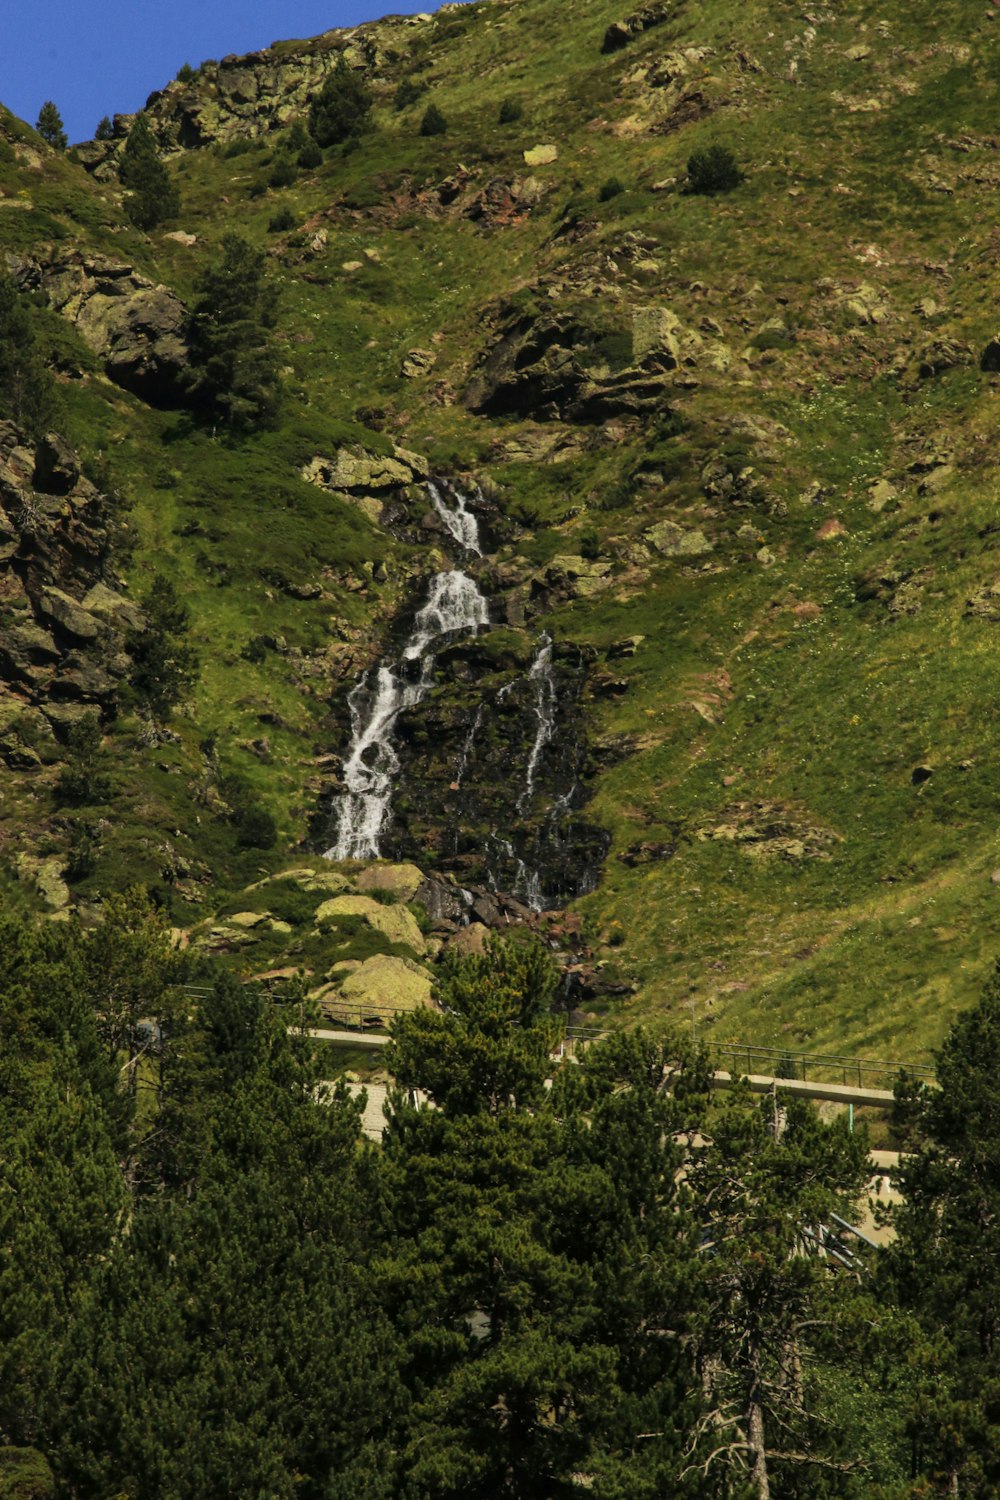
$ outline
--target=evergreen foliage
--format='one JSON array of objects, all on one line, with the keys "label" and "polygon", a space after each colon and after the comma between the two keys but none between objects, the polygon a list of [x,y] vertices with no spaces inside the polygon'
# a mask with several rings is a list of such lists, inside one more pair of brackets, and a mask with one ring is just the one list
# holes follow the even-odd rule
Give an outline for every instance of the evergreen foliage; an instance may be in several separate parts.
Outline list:
[{"label": "evergreen foliage", "polygon": [[127,213],[137,227],[148,230],[177,215],[180,207],[179,194],[161,159],[152,130],[145,114],[140,112],[133,125],[121,156],[120,175],[122,184],[130,190],[126,202]]},{"label": "evergreen foliage", "polygon": [[54,149],[62,151],[66,150],[68,146],[68,140],[58,108],[53,101],[46,101],[41,108],[36,125],[36,130],[43,140]]},{"label": "evergreen foliage", "polygon": [[362,76],[349,66],[342,53],[333,70],[327,76],[320,92],[313,100],[310,107],[309,124],[310,135],[321,148],[342,143],[359,135],[365,129],[372,106],[371,91]]},{"label": "evergreen foliage", "polygon": [[265,274],[265,255],[237,235],[225,236],[221,261],[204,273],[196,285],[201,295],[193,309],[190,334],[193,368],[192,387],[194,396],[235,432],[247,432],[276,423],[280,406],[280,374],[273,333],[277,320],[278,291]]},{"label": "evergreen foliage", "polygon": [[718,144],[693,153],[687,162],[688,189],[692,194],[711,195],[732,191],[745,180],[745,176],[731,150]]},{"label": "evergreen foliage", "polygon": [[107,141],[113,139],[114,133],[112,122],[108,115],[104,115],[99,122],[95,131],[95,139],[99,141]]},{"label": "evergreen foliage", "polygon": [[38,347],[30,305],[8,275],[0,277],[0,416],[12,420],[32,437],[39,438],[52,426],[57,407],[54,382]]},{"label": "evergreen foliage", "polygon": [[63,801],[75,805],[83,805],[108,801],[111,796],[111,780],[102,768],[102,737],[97,714],[87,713],[67,731],[69,755],[56,787],[57,796]]},{"label": "evergreen foliage", "polygon": [[[171,949],[165,920],[139,890],[108,903],[95,930],[0,920],[0,1433],[0,1484],[19,1474],[37,1495],[184,1497],[253,1494],[314,1500],[567,1500],[581,1490],[612,1500],[839,1500],[946,1493],[983,1497],[997,1493],[992,1356],[995,1078],[1000,1075],[1000,981],[951,1038],[940,1061],[951,1095],[922,1101],[929,1143],[903,1171],[910,1189],[877,1304],[868,1271],[832,1273],[814,1239],[835,1212],[851,1213],[867,1172],[866,1143],[799,1102],[734,1093],[713,1103],[705,1058],[639,1032],[617,1035],[564,1068],[552,1060],[554,969],[541,948],[493,940],[486,954],[445,960],[439,1010],[405,1015],[393,1027],[394,1090],[381,1146],[361,1141],[358,1106],[340,1086],[322,1085],[300,992],[282,1008],[212,964],[195,968]],[[913,1472],[907,1480],[897,1377],[906,1366]],[[867,1424],[855,1418],[849,1387],[869,1409]],[[911,1309],[894,1325],[893,1298]]]},{"label": "evergreen foliage", "polygon": [[498,123],[502,125],[515,123],[523,118],[523,105],[517,100],[507,98],[502,101],[498,113]]},{"label": "evergreen foliage", "polygon": [[448,129],[448,123],[443,113],[436,104],[431,103],[427,108],[422,118],[420,126],[420,134],[425,137],[440,135],[446,133]]},{"label": "evergreen foliage", "polygon": [[129,678],[130,685],[140,708],[154,718],[165,719],[198,679],[198,657],[186,639],[189,622],[189,611],[179,598],[172,584],[163,575],[157,575],[143,604],[146,617],[145,629],[129,631],[126,644],[132,663]]}]

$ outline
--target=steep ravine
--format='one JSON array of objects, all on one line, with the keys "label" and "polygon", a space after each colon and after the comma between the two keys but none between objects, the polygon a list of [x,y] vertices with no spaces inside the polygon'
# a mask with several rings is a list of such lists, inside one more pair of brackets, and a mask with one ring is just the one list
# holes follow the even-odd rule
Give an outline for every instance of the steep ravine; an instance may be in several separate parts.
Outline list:
[{"label": "steep ravine", "polygon": [[[555,643],[546,632],[535,638],[505,630],[503,644],[489,638],[490,621],[500,613],[468,572],[457,568],[433,576],[403,644],[363,674],[347,697],[349,732],[344,745],[342,781],[330,801],[326,854],[331,859],[407,858],[516,897],[535,911],[558,906],[594,888],[608,847],[607,834],[578,815],[588,799],[589,747],[580,700],[588,665],[578,648]],[[478,521],[457,486],[432,481],[427,484],[432,505],[462,562],[474,570],[482,557]]]}]

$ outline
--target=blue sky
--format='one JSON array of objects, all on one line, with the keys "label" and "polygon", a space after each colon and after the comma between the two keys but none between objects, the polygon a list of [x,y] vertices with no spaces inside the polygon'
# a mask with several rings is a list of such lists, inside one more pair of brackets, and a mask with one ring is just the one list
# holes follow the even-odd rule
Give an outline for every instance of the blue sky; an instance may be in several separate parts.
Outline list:
[{"label": "blue sky", "polygon": [[257,49],[277,40],[311,36],[335,27],[348,26],[386,13],[409,14],[436,9],[438,0],[413,3],[409,0],[227,0],[0,0],[0,102],[33,125],[44,100],[55,100],[72,141],[90,138],[102,115],[139,109],[151,91],[169,81],[185,61],[197,66],[203,60]]}]

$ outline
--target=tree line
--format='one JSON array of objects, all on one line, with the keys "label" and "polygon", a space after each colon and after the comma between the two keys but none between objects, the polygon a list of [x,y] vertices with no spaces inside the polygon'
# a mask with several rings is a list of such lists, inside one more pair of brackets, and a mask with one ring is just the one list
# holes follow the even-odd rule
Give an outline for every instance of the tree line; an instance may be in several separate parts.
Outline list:
[{"label": "tree line", "polygon": [[941,1056],[941,1092],[901,1094],[901,1121],[912,1137],[894,1245],[839,1273],[815,1250],[818,1228],[854,1211],[868,1174],[865,1141],[800,1102],[709,1094],[705,1060],[635,1032],[592,1047],[577,1065],[554,1066],[553,969],[540,949],[508,943],[440,966],[440,1011],[419,1011],[396,1021],[389,1060],[396,1080],[380,1145],[361,1136],[358,1104],[342,1085],[323,1085],[324,1062],[304,1031],[304,1003],[275,1004],[220,969],[173,953],[164,921],[141,891],[111,899],[96,930],[0,920],[0,1496],[211,1497],[240,1494],[322,1500],[519,1500],[879,1496],[994,1495],[1000,1482],[995,1341],[1000,1295],[997,1231],[1000,982],[956,1026]]}]

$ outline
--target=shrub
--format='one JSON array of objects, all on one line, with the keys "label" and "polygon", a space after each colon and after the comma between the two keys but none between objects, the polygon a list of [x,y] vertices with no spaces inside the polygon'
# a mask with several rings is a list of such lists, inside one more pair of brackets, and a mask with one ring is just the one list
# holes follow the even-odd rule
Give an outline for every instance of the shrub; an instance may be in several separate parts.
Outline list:
[{"label": "shrub", "polygon": [[257,144],[253,139],[246,137],[240,137],[228,143],[223,149],[221,153],[224,159],[231,159],[247,153],[253,151]]},{"label": "shrub", "polygon": [[197,76],[196,70],[186,61],[180,68],[176,75],[176,81],[186,84],[192,82]]},{"label": "shrub", "polygon": [[745,175],[740,168],[732,151],[725,147],[716,145],[693,153],[687,164],[688,189],[692,194],[712,195],[733,190],[745,180]]},{"label": "shrub", "polygon": [[446,118],[437,106],[431,103],[425,112],[420,124],[420,135],[426,137],[440,135],[447,132],[448,126]]},{"label": "shrub", "polygon": [[427,84],[411,78],[403,78],[397,87],[393,101],[395,110],[399,112],[418,101],[427,92]]},{"label": "shrub", "polygon": [[286,156],[280,156],[273,165],[269,178],[269,185],[273,188],[279,189],[291,186],[296,181],[296,170],[294,162]]},{"label": "shrub", "polygon": [[310,138],[298,153],[297,162],[300,167],[307,170],[312,170],[322,165],[323,159],[323,154],[318,144]]},{"label": "shrub", "polygon": [[192,687],[198,675],[198,659],[186,640],[189,622],[189,611],[179,598],[171,583],[164,576],[156,575],[144,603],[146,622],[145,629],[129,631],[126,637],[126,649],[132,660],[129,680],[137,702],[145,711],[158,718],[166,718],[174,706]]},{"label": "shrub", "polygon": [[366,125],[372,104],[371,93],[364,79],[354,72],[341,54],[335,68],[327,77],[319,94],[311,102],[309,123],[310,133],[318,144],[324,147],[347,141],[361,132]]},{"label": "shrub", "polygon": [[294,228],[296,223],[295,215],[289,207],[284,207],[275,214],[269,221],[268,230],[274,233],[287,232]]},{"label": "shrub", "polygon": [[68,729],[66,737],[69,751],[67,762],[56,784],[55,791],[59,801],[75,805],[82,805],[108,801],[112,794],[111,782],[100,766],[102,737],[97,715],[89,712]]},{"label": "shrub", "polygon": [[277,840],[277,827],[273,816],[260,805],[251,804],[241,808],[234,814],[233,822],[237,832],[237,846],[243,848],[271,849]]},{"label": "shrub", "polygon": [[522,104],[516,100],[508,98],[502,101],[498,114],[498,123],[502,125],[515,123],[521,120],[524,112]]},{"label": "shrub", "polygon": [[625,191],[624,186],[618,178],[613,176],[608,179],[604,182],[599,190],[599,201],[606,202],[620,195]]}]

